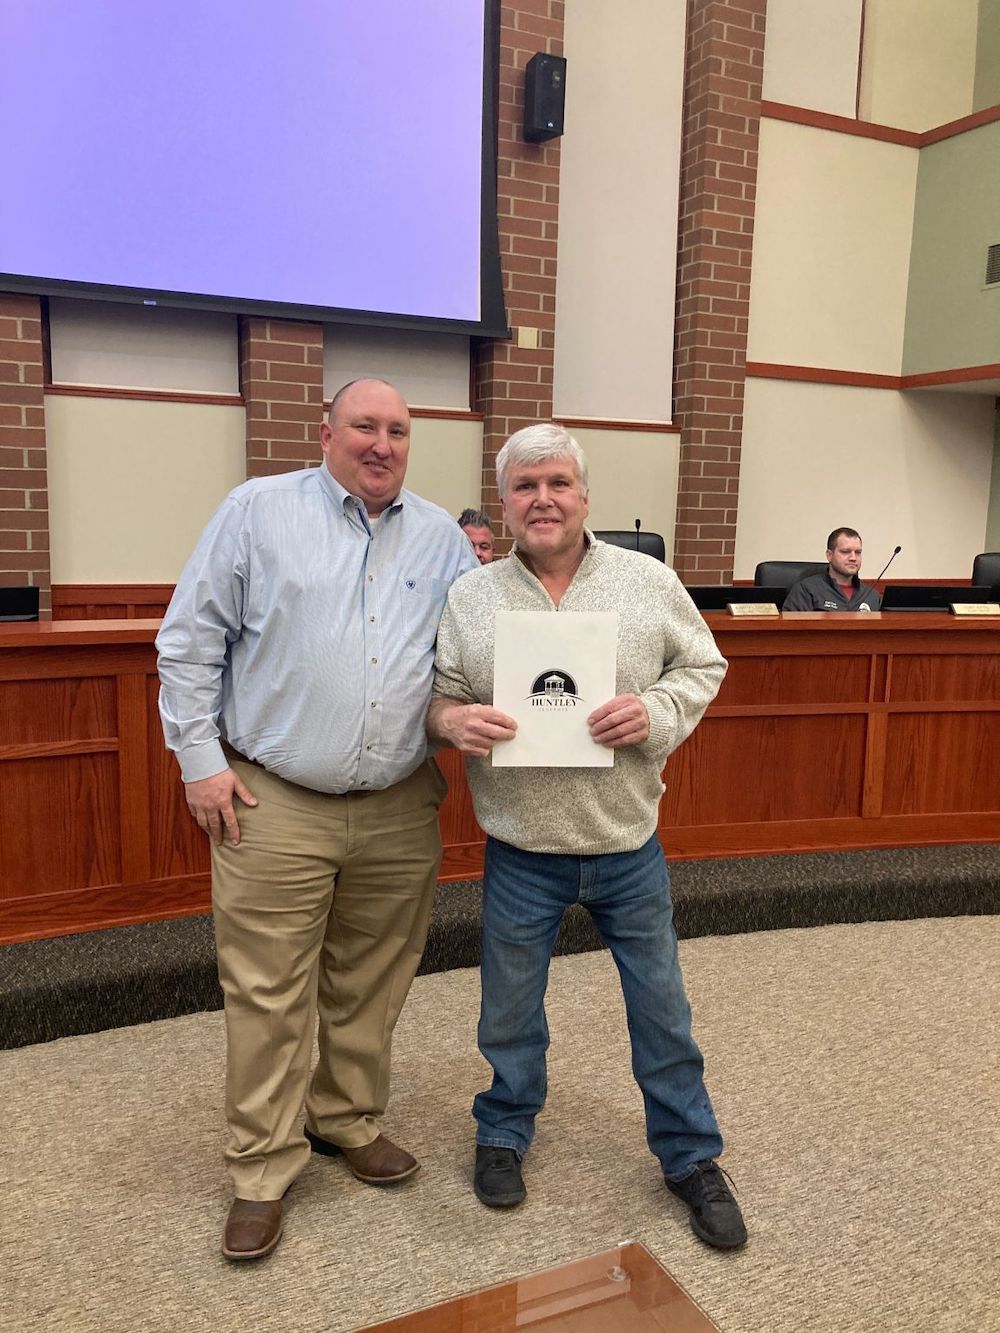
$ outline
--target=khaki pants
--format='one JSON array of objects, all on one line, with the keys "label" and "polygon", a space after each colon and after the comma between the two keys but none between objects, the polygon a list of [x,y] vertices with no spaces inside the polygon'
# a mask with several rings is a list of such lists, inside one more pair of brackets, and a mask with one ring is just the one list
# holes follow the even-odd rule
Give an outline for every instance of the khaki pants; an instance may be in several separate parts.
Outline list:
[{"label": "khaki pants", "polygon": [[[297,786],[235,756],[230,763],[260,803],[255,807],[237,806],[242,841],[213,847],[213,907],[220,982],[224,991],[227,1043],[226,1112],[231,1138],[225,1157],[237,1197],[259,1200],[279,1199],[309,1158],[309,1147],[297,1122],[304,1100],[308,1126],[322,1137],[349,1148],[374,1141],[388,1099],[392,1032],[421,958],[429,923],[441,850],[437,812],[447,786],[432,760],[395,786],[379,792],[326,795]],[[308,1075],[317,1010],[319,1018],[319,1060],[310,1083]]]}]

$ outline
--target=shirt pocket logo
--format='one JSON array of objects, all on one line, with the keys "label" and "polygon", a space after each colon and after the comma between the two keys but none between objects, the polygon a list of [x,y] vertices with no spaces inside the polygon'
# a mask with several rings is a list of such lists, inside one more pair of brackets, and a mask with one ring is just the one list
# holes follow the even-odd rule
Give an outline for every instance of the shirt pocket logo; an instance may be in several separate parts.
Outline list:
[{"label": "shirt pocket logo", "polygon": [[408,639],[423,650],[433,648],[439,622],[446,598],[449,585],[447,581],[434,578],[403,578],[402,586],[403,621]]}]

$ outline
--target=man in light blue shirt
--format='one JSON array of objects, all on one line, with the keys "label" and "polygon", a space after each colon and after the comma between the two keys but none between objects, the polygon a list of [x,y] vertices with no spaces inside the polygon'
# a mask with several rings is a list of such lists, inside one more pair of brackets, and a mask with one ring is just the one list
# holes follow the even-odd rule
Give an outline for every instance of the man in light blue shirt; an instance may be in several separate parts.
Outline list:
[{"label": "man in light blue shirt", "polygon": [[[388,1096],[391,1035],[425,943],[440,853],[437,813],[445,785],[428,752],[423,723],[430,696],[437,625],[450,583],[477,563],[467,539],[445,511],[402,488],[410,441],[410,416],[400,393],[381,380],[359,380],[337,393],[319,435],[325,462],[317,468],[247,482],[230,494],[210,521],[181,577],[158,636],[161,717],[167,744],[178,756],[190,811],[212,842],[213,909],[227,1032],[226,1114],[232,1136],[225,1156],[235,1192],[222,1243],[226,1258],[255,1259],[271,1252],[282,1236],[282,1196],[313,1151],[343,1158],[357,1179],[384,1186],[409,1178],[419,1164],[378,1130]],[[317,1008],[321,1057],[311,1080],[308,1069]],[[305,1099],[306,1129],[297,1123]]]}]

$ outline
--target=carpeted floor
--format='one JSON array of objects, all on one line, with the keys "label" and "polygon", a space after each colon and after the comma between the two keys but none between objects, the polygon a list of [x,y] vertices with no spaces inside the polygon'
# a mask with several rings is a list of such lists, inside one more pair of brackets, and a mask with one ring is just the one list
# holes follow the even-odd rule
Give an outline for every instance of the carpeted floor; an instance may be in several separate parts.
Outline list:
[{"label": "carpeted floor", "polygon": [[471,1097],[484,1078],[474,1039],[478,975],[470,969],[419,977],[398,1029],[389,1132],[420,1155],[425,1170],[397,1192],[366,1189],[339,1162],[314,1159],[289,1194],[286,1237],[273,1257],[257,1265],[227,1266],[217,1248],[229,1197],[220,1167],[222,1015],[207,1013],[0,1052],[5,1115],[0,1164],[6,1186],[0,1217],[0,1328],[6,1333],[245,1333],[340,1333],[474,1287],[568,1260],[630,1237],[646,1243],[726,1333],[997,1333],[1000,1167],[997,1106],[1000,936],[997,917],[982,916],[821,927],[687,940],[680,947],[714,1099],[729,1144],[724,1163],[736,1181],[752,1235],[746,1251],[720,1255],[694,1240],[681,1205],[666,1193],[644,1144],[640,1097],[630,1078],[623,1011],[612,961],[602,952],[555,959],[550,990],[550,1100],[525,1167],[529,1201],[506,1215],[482,1208],[471,1194]]}]

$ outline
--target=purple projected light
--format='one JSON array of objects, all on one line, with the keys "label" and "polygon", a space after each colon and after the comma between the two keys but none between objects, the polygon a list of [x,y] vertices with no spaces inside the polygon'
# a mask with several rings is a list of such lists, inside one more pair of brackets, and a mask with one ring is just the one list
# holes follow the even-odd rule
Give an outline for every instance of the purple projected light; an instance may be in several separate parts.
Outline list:
[{"label": "purple projected light", "polygon": [[77,0],[0,0],[0,18],[10,54],[0,86],[0,126],[5,144],[5,182],[9,204],[0,213],[0,273],[142,289],[470,321],[480,317],[480,231],[483,52],[483,6],[466,0],[243,0],[140,0],[83,4]]}]

